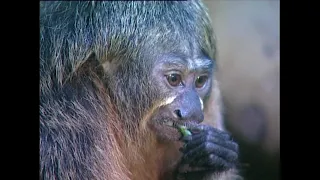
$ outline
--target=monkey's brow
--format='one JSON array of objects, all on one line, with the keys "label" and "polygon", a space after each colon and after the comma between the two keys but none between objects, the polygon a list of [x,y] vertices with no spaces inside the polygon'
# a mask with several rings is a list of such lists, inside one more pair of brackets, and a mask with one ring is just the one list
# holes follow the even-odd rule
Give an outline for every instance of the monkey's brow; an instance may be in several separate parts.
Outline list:
[{"label": "monkey's brow", "polygon": [[189,60],[188,67],[189,70],[192,71],[200,71],[202,70],[206,71],[210,71],[212,70],[214,65],[213,60],[205,58],[197,58],[195,59]]},{"label": "monkey's brow", "polygon": [[188,64],[188,62],[186,60],[176,56],[171,55],[169,56],[163,56],[161,60],[164,66],[167,67],[182,69],[186,69]]},{"label": "monkey's brow", "polygon": [[162,62],[165,67],[175,68],[180,69],[184,69],[190,71],[212,71],[214,64],[213,60],[210,59],[202,56],[195,58],[182,58],[178,56],[172,55],[168,56],[163,56],[162,58]]}]

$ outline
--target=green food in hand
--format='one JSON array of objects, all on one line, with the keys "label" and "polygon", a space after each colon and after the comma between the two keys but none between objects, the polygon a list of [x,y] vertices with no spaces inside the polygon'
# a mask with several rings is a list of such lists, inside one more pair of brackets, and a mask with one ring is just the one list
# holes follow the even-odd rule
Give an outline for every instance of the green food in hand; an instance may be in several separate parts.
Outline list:
[{"label": "green food in hand", "polygon": [[182,126],[178,126],[179,131],[181,132],[183,136],[187,136],[192,135],[191,132],[186,128],[188,127]]}]

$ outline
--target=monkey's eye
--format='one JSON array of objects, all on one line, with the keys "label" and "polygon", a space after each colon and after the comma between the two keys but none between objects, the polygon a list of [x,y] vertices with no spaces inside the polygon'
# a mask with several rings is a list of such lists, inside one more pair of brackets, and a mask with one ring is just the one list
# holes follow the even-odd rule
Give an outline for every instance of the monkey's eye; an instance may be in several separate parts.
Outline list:
[{"label": "monkey's eye", "polygon": [[204,75],[202,76],[198,76],[195,82],[196,89],[197,88],[201,88],[206,84],[208,77],[209,76]]},{"label": "monkey's eye", "polygon": [[171,86],[175,86],[182,85],[182,79],[180,75],[178,74],[169,74],[171,75],[167,75],[166,77],[168,81]]}]

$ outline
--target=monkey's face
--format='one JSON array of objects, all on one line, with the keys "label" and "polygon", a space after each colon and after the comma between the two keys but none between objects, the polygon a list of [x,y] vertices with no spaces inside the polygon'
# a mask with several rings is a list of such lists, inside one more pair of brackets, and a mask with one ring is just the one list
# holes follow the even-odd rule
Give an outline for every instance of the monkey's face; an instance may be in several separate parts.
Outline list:
[{"label": "monkey's face", "polygon": [[209,94],[211,87],[212,79],[211,81],[213,65],[213,61],[203,56],[199,56],[190,58],[185,56],[168,55],[164,56],[156,63],[157,65],[153,70],[152,74],[154,82],[154,86],[158,87],[158,93],[161,93],[162,99],[152,117],[149,124],[161,140],[178,140],[181,136],[180,132],[176,129],[178,125],[183,125],[189,127],[194,126],[200,123],[204,120],[204,112],[203,114],[204,105],[203,101]]}]

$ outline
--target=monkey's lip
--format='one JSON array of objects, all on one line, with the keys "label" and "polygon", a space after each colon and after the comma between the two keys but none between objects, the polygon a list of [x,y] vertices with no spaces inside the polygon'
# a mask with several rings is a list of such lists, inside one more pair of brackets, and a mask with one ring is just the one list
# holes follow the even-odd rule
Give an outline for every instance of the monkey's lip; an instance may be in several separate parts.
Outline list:
[{"label": "monkey's lip", "polygon": [[163,123],[165,125],[170,127],[177,128],[179,126],[184,126],[188,128],[188,129],[194,127],[199,124],[200,123],[198,123],[195,121],[174,121],[166,119],[165,119]]}]

